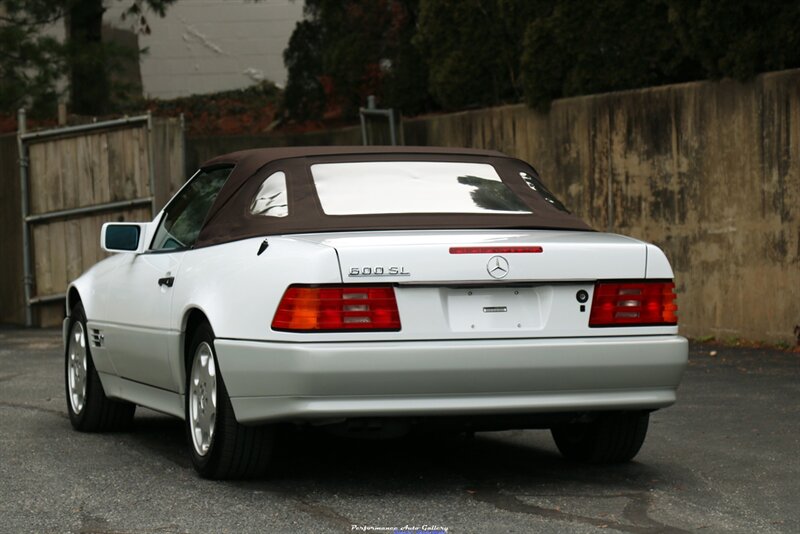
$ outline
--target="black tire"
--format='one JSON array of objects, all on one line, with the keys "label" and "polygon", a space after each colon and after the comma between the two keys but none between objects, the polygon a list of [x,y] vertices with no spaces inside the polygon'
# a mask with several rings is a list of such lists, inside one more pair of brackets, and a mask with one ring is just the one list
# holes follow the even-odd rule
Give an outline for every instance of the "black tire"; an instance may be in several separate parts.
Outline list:
[{"label": "black tire", "polygon": [[[129,429],[134,415],[136,405],[128,402],[109,399],[105,393],[92,359],[84,308],[80,302],[71,309],[67,342],[65,348],[65,384],[67,407],[71,424],[77,431],[88,432],[121,431]],[[76,358],[80,358],[81,351],[85,351],[83,378],[85,389],[82,402],[71,394],[70,373],[71,351],[77,349]]]},{"label": "black tire", "polygon": [[559,450],[566,458],[577,461],[596,464],[607,464],[627,462],[636,456],[644,441],[649,423],[649,412],[618,412],[601,415],[592,423],[574,423],[551,428],[552,435]]},{"label": "black tire", "polygon": [[[237,422],[217,361],[213,332],[209,324],[205,323],[197,328],[193,335],[187,356],[185,419],[185,426],[192,462],[201,477],[211,479],[238,479],[263,477],[268,469],[274,441],[274,430],[272,426],[244,426]],[[193,436],[191,415],[193,369],[198,352],[205,343],[204,351],[210,349],[214,364],[216,389],[216,414],[209,443],[205,452],[201,454]]]}]

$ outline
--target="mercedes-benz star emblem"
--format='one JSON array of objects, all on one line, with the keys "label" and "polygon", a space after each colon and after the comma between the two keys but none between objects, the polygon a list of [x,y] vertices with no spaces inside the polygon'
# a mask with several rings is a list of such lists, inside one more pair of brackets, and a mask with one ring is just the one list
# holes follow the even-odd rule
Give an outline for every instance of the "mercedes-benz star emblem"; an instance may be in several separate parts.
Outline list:
[{"label": "mercedes-benz star emblem", "polygon": [[507,276],[509,272],[509,266],[508,262],[504,257],[500,256],[493,256],[489,261],[487,265],[487,270],[490,276],[496,279],[500,279]]}]

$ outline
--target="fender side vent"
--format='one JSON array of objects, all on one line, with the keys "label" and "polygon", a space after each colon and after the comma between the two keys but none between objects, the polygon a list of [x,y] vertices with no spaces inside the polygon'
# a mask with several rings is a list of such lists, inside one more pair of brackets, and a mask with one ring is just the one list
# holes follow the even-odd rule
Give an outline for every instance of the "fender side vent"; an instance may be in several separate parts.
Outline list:
[{"label": "fender side vent", "polygon": [[90,341],[92,346],[98,348],[103,347],[104,343],[104,336],[100,329],[90,329]]}]

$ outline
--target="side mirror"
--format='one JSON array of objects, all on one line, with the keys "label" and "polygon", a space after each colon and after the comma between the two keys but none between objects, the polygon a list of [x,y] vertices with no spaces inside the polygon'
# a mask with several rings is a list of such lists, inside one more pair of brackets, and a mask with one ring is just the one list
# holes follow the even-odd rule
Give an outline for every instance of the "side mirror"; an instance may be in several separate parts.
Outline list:
[{"label": "side mirror", "polygon": [[138,223],[106,223],[102,226],[101,235],[101,246],[105,251],[114,253],[121,252],[127,252],[140,253],[144,251],[145,245],[145,228],[146,224]]}]

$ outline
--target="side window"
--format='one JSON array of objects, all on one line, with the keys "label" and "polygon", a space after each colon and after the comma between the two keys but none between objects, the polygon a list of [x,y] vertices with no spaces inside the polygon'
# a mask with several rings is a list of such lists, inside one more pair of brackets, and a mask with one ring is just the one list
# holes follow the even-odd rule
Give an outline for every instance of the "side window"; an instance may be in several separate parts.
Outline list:
[{"label": "side window", "polygon": [[250,213],[254,215],[278,217],[287,217],[288,211],[286,181],[285,172],[279,171],[270,175],[265,179],[253,200],[250,207]]},{"label": "side window", "polygon": [[152,250],[187,249],[193,246],[198,236],[210,208],[223,185],[231,172],[232,166],[205,171],[200,171],[184,189],[167,206],[153,242]]}]

